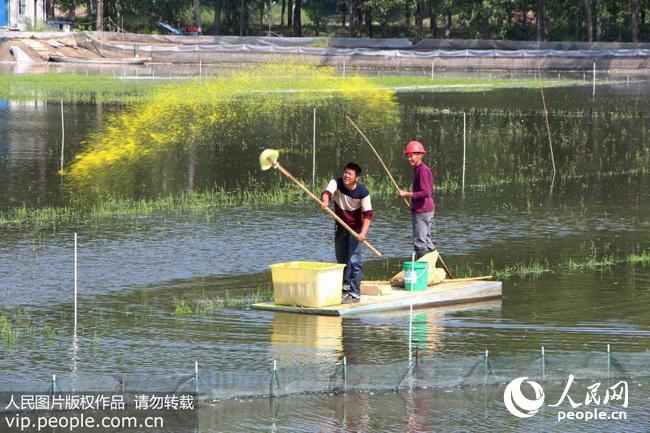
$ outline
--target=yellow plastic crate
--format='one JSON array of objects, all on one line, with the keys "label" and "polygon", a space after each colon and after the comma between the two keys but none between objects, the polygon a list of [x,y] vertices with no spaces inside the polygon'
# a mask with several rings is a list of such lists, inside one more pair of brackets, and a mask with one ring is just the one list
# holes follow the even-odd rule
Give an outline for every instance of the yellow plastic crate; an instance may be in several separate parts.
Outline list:
[{"label": "yellow plastic crate", "polygon": [[274,301],[276,305],[291,305],[307,307],[321,307],[340,304],[342,292],[342,284],[344,264],[339,264],[315,262],[295,261],[270,265],[272,274]]}]

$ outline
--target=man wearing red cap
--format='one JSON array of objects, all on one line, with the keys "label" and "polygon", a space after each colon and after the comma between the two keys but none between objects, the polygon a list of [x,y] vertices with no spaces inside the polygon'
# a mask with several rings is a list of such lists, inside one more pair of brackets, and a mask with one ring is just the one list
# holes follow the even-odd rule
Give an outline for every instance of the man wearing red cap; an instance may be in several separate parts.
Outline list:
[{"label": "man wearing red cap", "polygon": [[404,154],[410,166],[414,168],[414,172],[412,192],[404,191],[399,191],[399,196],[403,198],[411,198],[411,209],[414,250],[418,259],[428,253],[436,250],[431,238],[431,227],[435,211],[435,202],[433,196],[434,183],[432,170],[421,160],[426,152],[422,143],[416,141],[412,141],[407,144]]}]

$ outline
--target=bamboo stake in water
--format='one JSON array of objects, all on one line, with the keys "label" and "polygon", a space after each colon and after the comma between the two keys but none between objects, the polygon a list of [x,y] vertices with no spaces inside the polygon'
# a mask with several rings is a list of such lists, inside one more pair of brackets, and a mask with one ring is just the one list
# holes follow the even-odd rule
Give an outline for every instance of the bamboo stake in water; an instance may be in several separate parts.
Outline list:
[{"label": "bamboo stake in water", "polygon": [[199,384],[198,380],[199,376],[198,365],[198,361],[195,361],[195,392],[198,398],[199,392]]},{"label": "bamboo stake in water", "polygon": [[60,100],[61,116],[61,150],[60,167],[61,171],[63,171],[64,163],[64,145],[65,137],[64,118],[63,103],[63,99]]},{"label": "bamboo stake in water", "polygon": [[462,192],[464,195],[465,185],[466,162],[466,114],[464,111],[463,116],[463,156],[462,177]]},{"label": "bamboo stake in water", "polygon": [[[408,357],[410,365],[412,358],[412,334],[413,312],[413,292],[415,283],[417,279],[417,275],[415,273],[415,253],[412,253],[412,259],[411,266],[412,264],[411,277],[411,286],[409,302],[409,357]],[[407,283],[405,278],[405,287]]]},{"label": "bamboo stake in water", "polygon": [[313,136],[312,159],[312,186],[316,185],[315,184],[316,162],[316,155],[315,157],[316,151],[316,108],[314,108],[313,111]]},{"label": "bamboo stake in water", "polygon": [[76,231],[74,234],[74,334],[75,340],[77,335],[77,321],[78,287],[78,244],[77,239],[78,237]]},{"label": "bamboo stake in water", "polygon": [[593,62],[593,78],[592,83],[593,81],[592,88],[592,97],[595,96],[596,86],[596,64],[597,63]]},{"label": "bamboo stake in water", "polygon": [[543,89],[543,85],[540,87],[542,99],[546,126],[549,144],[550,153],[553,171],[553,181],[555,180],[556,170],[556,166],[554,157],[554,153],[552,144],[550,128],[548,117],[548,111],[546,106],[545,97]]}]

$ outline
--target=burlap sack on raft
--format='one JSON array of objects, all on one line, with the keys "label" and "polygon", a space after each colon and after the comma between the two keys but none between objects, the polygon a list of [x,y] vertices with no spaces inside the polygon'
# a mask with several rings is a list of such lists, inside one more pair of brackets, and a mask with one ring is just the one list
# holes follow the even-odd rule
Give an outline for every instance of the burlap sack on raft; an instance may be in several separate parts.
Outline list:
[{"label": "burlap sack on raft", "polygon": [[[439,257],[438,252],[434,251],[423,256],[416,261],[422,262],[423,261],[429,263],[428,274],[428,279],[427,286],[438,284],[444,280],[446,276],[444,269],[438,268],[435,267]],[[404,271],[401,271],[390,279],[390,285],[397,287],[405,287]]]}]

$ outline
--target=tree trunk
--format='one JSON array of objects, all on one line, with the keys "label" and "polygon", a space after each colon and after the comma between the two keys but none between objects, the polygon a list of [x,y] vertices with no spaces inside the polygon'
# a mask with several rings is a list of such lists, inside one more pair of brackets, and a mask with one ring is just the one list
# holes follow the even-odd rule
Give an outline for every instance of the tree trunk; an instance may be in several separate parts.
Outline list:
[{"label": "tree trunk", "polygon": [[631,16],[631,20],[630,24],[631,26],[631,30],[632,42],[638,42],[639,30],[638,23],[639,19],[639,15],[638,0],[630,0]]},{"label": "tree trunk", "polygon": [[[73,26],[76,18],[76,0],[72,0],[70,4],[69,16],[69,20]],[[55,2],[51,2],[52,5]]]},{"label": "tree trunk", "polygon": [[219,35],[221,34],[222,26],[221,18],[222,4],[222,0],[215,0],[215,8],[214,33],[215,35]]},{"label": "tree trunk", "polygon": [[302,35],[301,16],[301,1],[303,0],[295,0],[293,21],[294,35],[295,36],[301,37]]},{"label": "tree trunk", "polygon": [[244,25],[245,5],[245,0],[241,0],[240,5],[240,18],[239,22],[240,26],[239,36],[243,36],[244,34],[244,29],[245,23]]},{"label": "tree trunk", "polygon": [[201,9],[200,0],[193,0],[194,16],[194,24],[198,29],[199,34],[201,31]]},{"label": "tree trunk", "polygon": [[646,21],[646,10],[647,6],[645,3],[647,2],[644,2],[642,9],[641,7],[640,16],[640,37],[642,38],[645,36],[646,32],[644,32]]},{"label": "tree trunk", "polygon": [[480,34],[482,39],[490,39],[491,33],[490,35],[490,31],[489,18],[486,9],[482,9],[480,13],[481,13],[480,20]]},{"label": "tree trunk", "polygon": [[587,36],[587,42],[593,42],[593,28],[592,9],[590,4],[590,0],[580,0],[580,2],[583,7],[585,11],[585,20]]},{"label": "tree trunk", "polygon": [[445,39],[447,39],[451,38],[452,24],[452,16],[450,12],[446,12],[445,16],[444,17],[444,35]]},{"label": "tree trunk", "polygon": [[263,1],[261,2],[260,3],[260,8],[259,13],[260,11],[259,19],[259,23],[260,29],[264,29],[264,18],[265,2]]},{"label": "tree trunk", "polygon": [[293,11],[294,7],[293,0],[288,0],[287,19],[287,27],[289,27],[289,28],[293,26]]},{"label": "tree trunk", "polygon": [[103,0],[97,0],[96,24],[96,30],[101,32],[102,30],[103,32]]},{"label": "tree trunk", "polygon": [[281,28],[285,27],[284,26],[284,17],[286,5],[286,0],[282,0],[281,5]]},{"label": "tree trunk", "polygon": [[430,29],[432,38],[436,38],[437,36],[437,24],[436,13],[433,6],[433,1],[435,0],[429,0],[428,3],[429,7]]},{"label": "tree trunk", "polygon": [[419,0],[416,3],[415,15],[416,31],[416,39],[422,39],[423,35],[423,18],[421,1]]},{"label": "tree trunk", "polygon": [[355,26],[354,22],[355,22],[354,18],[355,4],[354,0],[347,0],[346,3],[348,15],[348,27],[349,25],[348,32],[349,36],[352,37],[355,35],[354,26]]},{"label": "tree trunk", "polygon": [[537,12],[536,16],[537,28],[537,38],[539,41],[543,41],[547,40],[546,20],[545,11],[545,0],[537,0]]},{"label": "tree trunk", "polygon": [[366,31],[369,38],[372,38],[373,34],[372,27],[372,18],[371,9],[369,6],[366,8],[365,15]]},{"label": "tree trunk", "polygon": [[119,0],[115,0],[115,13],[116,21],[115,23],[119,31],[123,32],[125,30],[122,28],[121,11],[121,5]]}]

